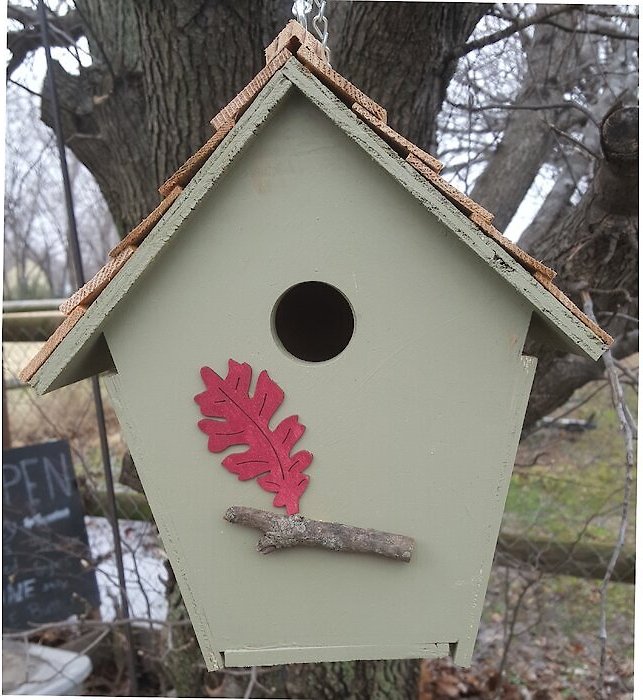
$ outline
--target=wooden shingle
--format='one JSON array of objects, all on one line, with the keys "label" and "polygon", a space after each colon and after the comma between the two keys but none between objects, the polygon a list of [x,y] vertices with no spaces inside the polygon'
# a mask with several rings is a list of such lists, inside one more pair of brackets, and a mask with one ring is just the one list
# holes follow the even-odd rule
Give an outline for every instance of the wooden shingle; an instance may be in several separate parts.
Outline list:
[{"label": "wooden shingle", "polygon": [[351,108],[358,116],[404,158],[411,154],[420,160],[437,173],[439,174],[444,166],[441,162],[414,144],[394,130],[384,122],[381,121],[370,112],[357,103],[354,103]]},{"label": "wooden shingle", "polygon": [[109,260],[107,264],[100,269],[95,275],[70,297],[66,301],[61,304],[59,308],[61,312],[67,315],[75,308],[81,305],[87,307],[97,297],[134,253],[137,247],[129,245],[125,247],[117,256]]},{"label": "wooden shingle", "polygon": [[286,62],[292,55],[288,48],[283,48],[275,56],[250,82],[246,87],[231,100],[211,121],[212,125],[217,131],[230,121],[236,121],[246,109],[271,78]]},{"label": "wooden shingle", "polygon": [[198,171],[233,127],[235,122],[232,120],[223,124],[207,142],[197,151],[176,171],[164,182],[159,189],[160,194],[164,197],[168,197],[176,186],[184,187]]},{"label": "wooden shingle", "polygon": [[441,177],[431,168],[414,155],[410,153],[405,159],[411,166],[428,180],[444,195],[454,204],[466,214],[469,216],[475,213],[482,219],[490,223],[493,219],[493,215],[481,206],[472,200]]},{"label": "wooden shingle", "polygon": [[138,246],[158,222],[181,193],[183,188],[179,186],[175,186],[172,190],[150,214],[133,229],[110,251],[109,255],[113,258],[118,257],[128,246]]},{"label": "wooden shingle", "polygon": [[366,95],[354,85],[330,67],[325,61],[321,59],[306,46],[302,45],[296,52],[297,57],[317,78],[327,86],[350,107],[356,102],[372,114],[381,122],[386,123],[387,119],[387,114],[385,109]]}]

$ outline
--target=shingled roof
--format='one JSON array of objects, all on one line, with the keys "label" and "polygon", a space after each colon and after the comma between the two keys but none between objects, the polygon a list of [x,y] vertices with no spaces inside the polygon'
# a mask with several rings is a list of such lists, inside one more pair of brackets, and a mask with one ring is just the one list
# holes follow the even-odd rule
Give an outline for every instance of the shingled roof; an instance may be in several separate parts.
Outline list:
[{"label": "shingled roof", "polygon": [[612,338],[578,308],[553,282],[556,273],[541,262],[533,258],[504,236],[492,225],[493,215],[450,184],[439,175],[444,165],[434,157],[409,141],[388,125],[386,110],[338,73],[327,62],[322,44],[293,19],[265,50],[266,66],[211,121],[214,131],[213,136],[158,188],[162,198],[159,205],[121,240],[110,252],[108,261],[94,276],[59,307],[66,318],[19,375],[24,383],[30,380],[119,272],[135,256],[139,246],[167,212],[186,186],[207,161],[269,81],[294,56],[307,71],[320,81],[399,156],[469,219],[480,231],[499,245],[605,345],[612,344]]}]

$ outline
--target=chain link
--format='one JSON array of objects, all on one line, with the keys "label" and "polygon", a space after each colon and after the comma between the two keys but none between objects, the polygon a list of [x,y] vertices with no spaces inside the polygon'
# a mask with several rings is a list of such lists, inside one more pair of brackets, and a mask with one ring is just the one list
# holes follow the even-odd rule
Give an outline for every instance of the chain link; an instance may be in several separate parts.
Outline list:
[{"label": "chain link", "polygon": [[314,1],[318,8],[318,12],[313,19],[313,26],[323,47],[326,56],[326,60],[330,65],[330,50],[327,45],[328,39],[328,20],[325,15],[326,3],[327,0],[314,0]]},{"label": "chain link", "polygon": [[307,15],[312,9],[312,0],[295,0],[292,7],[292,14],[303,27],[307,30]]},{"label": "chain link", "polygon": [[303,27],[308,31],[308,27],[307,23],[308,15],[313,9],[313,1],[318,10],[312,21],[313,27],[321,43],[325,53],[326,60],[330,65],[330,50],[327,45],[328,41],[328,20],[325,14],[327,0],[295,0],[292,7],[292,14]]}]

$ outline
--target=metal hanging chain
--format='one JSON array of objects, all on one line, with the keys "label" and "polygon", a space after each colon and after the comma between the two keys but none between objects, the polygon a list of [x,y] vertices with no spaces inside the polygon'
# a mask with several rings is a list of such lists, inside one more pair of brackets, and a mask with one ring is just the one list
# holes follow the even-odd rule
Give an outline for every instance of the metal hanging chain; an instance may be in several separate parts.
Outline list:
[{"label": "metal hanging chain", "polygon": [[307,30],[307,15],[312,9],[312,0],[295,0],[293,4],[292,10],[292,14],[303,27]]},{"label": "metal hanging chain", "polygon": [[313,10],[313,1],[318,10],[312,21],[313,27],[321,43],[325,53],[326,60],[330,65],[330,50],[327,45],[328,41],[328,20],[325,14],[327,0],[295,0],[292,9],[292,13],[300,24],[308,31],[308,14]]},{"label": "metal hanging chain", "polygon": [[313,26],[323,47],[326,56],[326,60],[330,65],[330,50],[327,45],[328,39],[328,20],[325,14],[326,4],[326,0],[314,0],[314,1],[318,8],[318,12],[313,19]]}]

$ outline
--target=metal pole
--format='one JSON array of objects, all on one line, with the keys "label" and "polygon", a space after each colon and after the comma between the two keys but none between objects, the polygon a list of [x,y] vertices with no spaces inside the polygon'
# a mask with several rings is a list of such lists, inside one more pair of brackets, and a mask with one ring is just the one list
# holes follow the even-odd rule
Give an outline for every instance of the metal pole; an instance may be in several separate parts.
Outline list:
[{"label": "metal pole", "polygon": [[10,426],[10,422],[9,415],[6,392],[6,387],[4,367],[4,357],[3,355],[2,374],[2,450],[10,449],[11,445]]},{"label": "metal pole", "polygon": [[[44,0],[38,0],[38,8],[43,46],[45,52],[47,67],[47,79],[52,107],[54,126],[60,161],[68,223],[68,239],[72,257],[74,275],[79,288],[85,281],[73,204],[73,200],[67,164],[53,64],[49,36],[47,13]],[[129,606],[127,597],[121,538],[118,523],[116,503],[107,436],[103,403],[98,379],[95,375],[91,380],[97,420],[103,468],[106,484],[109,516],[114,542],[115,555],[118,574],[121,604],[121,616],[125,619],[130,618]],[[130,687],[129,692],[131,696],[138,694],[133,638],[130,624],[125,624],[125,632],[127,643],[127,661]]]}]

